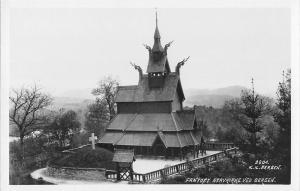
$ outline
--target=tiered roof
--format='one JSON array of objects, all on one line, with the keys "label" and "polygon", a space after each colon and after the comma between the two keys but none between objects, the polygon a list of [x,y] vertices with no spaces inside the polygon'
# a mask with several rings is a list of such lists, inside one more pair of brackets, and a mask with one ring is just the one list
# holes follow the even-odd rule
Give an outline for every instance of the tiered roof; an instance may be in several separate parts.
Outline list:
[{"label": "tiered roof", "polygon": [[169,147],[174,147],[181,148],[186,146],[197,145],[199,144],[198,139],[191,131],[175,132],[159,132],[161,131],[153,132],[131,132],[109,131],[111,132],[106,132],[99,142],[100,143],[108,144],[112,144],[114,146],[147,146],[151,147],[154,143],[157,138],[161,139],[167,149]]},{"label": "tiered roof", "polygon": [[116,100],[117,104],[119,102],[146,102],[169,101],[173,101],[178,89],[178,93],[182,100],[182,101],[185,99],[180,80],[179,75],[175,73],[171,73],[165,77],[164,88],[154,88],[154,89],[149,87],[148,82],[149,78],[148,75],[143,75],[143,76],[140,80],[138,85],[136,86],[119,86],[117,93]]},{"label": "tiered roof", "polygon": [[[141,74],[138,85],[132,86],[119,86],[117,91],[116,102],[119,106],[128,107],[138,107],[139,103],[146,103],[156,102],[155,104],[163,102],[169,102],[171,108],[174,101],[174,110],[171,109],[164,113],[151,113],[143,111],[139,111],[131,110],[132,113],[119,112],[110,122],[103,137],[99,141],[99,143],[106,144],[111,144],[114,146],[147,146],[151,147],[158,138],[166,147],[176,147],[180,148],[191,145],[198,145],[200,139],[193,134],[196,124],[197,126],[194,110],[182,110],[175,106],[179,103],[181,105],[185,98],[181,84],[180,77],[178,72],[171,72],[170,69],[167,57],[167,49],[170,45],[170,42],[163,48],[160,41],[160,36],[156,20],[156,25],[154,37],[154,44],[152,48],[145,46],[149,51],[149,60],[146,75]],[[150,86],[149,81],[155,79],[163,79],[161,86],[157,87]],[[180,110],[174,112],[176,108]]]},{"label": "tiered roof", "polygon": [[99,142],[107,144],[129,146],[127,145],[136,146],[152,146],[155,140],[159,137],[165,145],[167,147],[182,147],[190,145],[198,144],[197,138],[193,135],[192,130],[194,129],[195,117],[194,112],[189,110],[180,111],[169,113],[150,113],[128,114],[118,114],[111,122],[106,130],[105,135],[101,138]]}]

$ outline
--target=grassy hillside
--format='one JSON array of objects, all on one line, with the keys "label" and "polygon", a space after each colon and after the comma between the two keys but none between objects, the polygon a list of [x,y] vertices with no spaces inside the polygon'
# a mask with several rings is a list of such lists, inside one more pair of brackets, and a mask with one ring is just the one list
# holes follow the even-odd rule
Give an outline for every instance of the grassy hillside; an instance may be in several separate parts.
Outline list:
[{"label": "grassy hillside", "polygon": [[115,170],[115,164],[112,162],[113,154],[112,152],[107,150],[103,148],[96,147],[95,150],[92,150],[91,146],[87,146],[78,150],[74,153],[67,153],[63,156],[59,158],[55,159],[50,162],[50,164],[60,166],[69,167],[73,167],[94,168],[104,168],[112,170]]}]

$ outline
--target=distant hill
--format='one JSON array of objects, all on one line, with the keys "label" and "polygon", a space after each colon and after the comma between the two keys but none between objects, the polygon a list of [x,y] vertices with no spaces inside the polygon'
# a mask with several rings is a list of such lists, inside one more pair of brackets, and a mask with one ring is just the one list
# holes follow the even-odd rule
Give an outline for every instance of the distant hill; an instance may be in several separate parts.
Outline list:
[{"label": "distant hill", "polygon": [[[202,105],[215,107],[216,108],[221,108],[225,101],[236,97],[240,97],[241,91],[247,89],[242,86],[229,86],[224,88],[212,89],[188,89],[184,91],[186,99],[184,102],[184,106]],[[67,91],[62,94],[55,97],[53,105],[54,109],[59,108],[71,109],[76,110],[81,109],[85,109],[88,104],[93,102],[94,98],[91,93],[91,89],[77,89],[75,90],[71,90]]]},{"label": "distant hill", "polygon": [[215,108],[221,108],[225,102],[227,100],[231,100],[229,99],[240,97],[241,93],[241,91],[246,89],[248,89],[242,86],[230,86],[228,87],[221,88],[215,89],[189,89],[185,91],[186,101],[185,99],[184,106],[203,105],[207,106],[211,106]]},{"label": "distant hill", "polygon": [[73,89],[67,90],[57,95],[54,96],[57,97],[68,97],[76,99],[76,98],[85,99],[92,99],[96,98],[91,94],[93,88],[87,88],[83,89]]},{"label": "distant hill", "polygon": [[87,105],[92,103],[94,101],[91,99],[87,99],[76,97],[54,97],[54,99],[51,107],[55,110],[58,109],[62,108],[75,110],[84,109],[88,106]]},{"label": "distant hill", "polygon": [[[85,118],[85,113],[86,113],[88,108],[87,108],[89,104],[93,103],[94,100],[92,99],[88,99],[76,97],[54,97],[54,99],[51,105],[45,111],[45,112],[49,112],[52,110],[58,110],[63,108],[66,110],[72,110],[76,112],[78,116],[78,119],[81,124],[81,128],[85,127],[84,126]],[[16,126],[12,124],[10,124],[9,133],[10,136],[19,136],[19,132]]]},{"label": "distant hill", "polygon": [[54,97],[53,103],[49,109],[52,110],[57,110],[63,108],[66,110],[72,110],[76,112],[77,113],[78,119],[81,124],[81,128],[84,128],[85,120],[85,113],[87,112],[89,103],[90,104],[94,102],[93,101],[92,99],[87,99],[76,97]]}]

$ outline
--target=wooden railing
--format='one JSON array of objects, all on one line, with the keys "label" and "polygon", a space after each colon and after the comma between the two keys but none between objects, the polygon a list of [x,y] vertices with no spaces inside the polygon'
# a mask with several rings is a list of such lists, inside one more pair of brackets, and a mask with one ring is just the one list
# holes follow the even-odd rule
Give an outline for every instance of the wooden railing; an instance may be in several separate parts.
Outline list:
[{"label": "wooden railing", "polygon": [[131,181],[138,182],[145,182],[145,175],[144,174],[134,173],[133,174],[133,180]]},{"label": "wooden railing", "polygon": [[[181,173],[188,171],[191,167],[193,168],[197,168],[202,167],[210,163],[218,161],[222,159],[227,156],[232,156],[232,155],[237,153],[238,149],[237,147],[233,147],[217,153],[212,155],[207,156],[202,158],[195,159],[175,165],[158,170],[144,174],[138,173],[133,173],[133,177],[132,181],[135,182],[143,183],[154,182],[159,180],[164,176],[168,176]],[[116,180],[117,178],[117,172],[113,170],[106,170],[105,175],[107,179],[111,179]]]},{"label": "wooden railing", "polygon": [[197,168],[202,167],[210,163],[215,162],[219,160],[224,158],[224,157],[229,155],[236,154],[238,150],[237,146],[232,148],[228,149],[227,149],[218,153],[201,158],[196,159],[186,162],[185,162],[175,165],[158,170],[144,174],[140,174],[136,173],[133,174],[133,181],[146,183],[147,182],[154,182],[159,180],[164,176],[168,176],[188,171],[191,165],[192,165],[193,168]]},{"label": "wooden railing", "polygon": [[117,178],[117,172],[113,170],[106,170],[105,175],[105,176],[107,179],[111,179],[116,180]]},{"label": "wooden railing", "polygon": [[229,149],[235,147],[235,144],[233,143],[224,143],[210,142],[206,142],[205,145],[205,149],[208,150],[224,150]]}]

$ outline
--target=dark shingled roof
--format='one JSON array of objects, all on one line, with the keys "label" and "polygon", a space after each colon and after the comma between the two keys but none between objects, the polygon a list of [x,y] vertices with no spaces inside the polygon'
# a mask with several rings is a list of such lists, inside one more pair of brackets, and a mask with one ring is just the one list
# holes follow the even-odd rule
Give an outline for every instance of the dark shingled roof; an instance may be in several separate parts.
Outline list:
[{"label": "dark shingled roof", "polygon": [[116,149],[114,153],[113,160],[111,161],[116,162],[120,162],[131,163],[135,160],[134,157],[134,152],[133,150],[117,149]]},{"label": "dark shingled roof", "polygon": [[138,114],[136,117],[127,128],[126,130],[129,131],[156,131],[159,129],[161,129],[163,131],[177,131],[176,125],[175,125],[171,114],[167,113],[144,113],[142,114]]},{"label": "dark shingled roof", "polygon": [[[153,144],[158,137],[161,139],[166,148],[171,147],[180,147],[180,148],[191,145],[198,145],[199,141],[196,139],[191,131],[169,132],[160,132],[162,131],[154,132],[129,132],[113,131],[109,131],[105,133],[105,135],[99,141],[99,143],[103,143],[116,145],[131,146],[153,146]],[[115,134],[117,138],[108,139],[110,138],[108,137],[113,137]],[[121,134],[121,139],[120,137]]]},{"label": "dark shingled roof", "polygon": [[178,87],[179,86],[180,95],[184,100],[184,95],[182,89],[181,90],[181,85],[179,77],[176,73],[170,73],[170,74],[166,76],[164,87],[165,88],[149,88],[148,77],[148,75],[143,75],[142,79],[140,79],[139,84],[136,86],[119,86],[117,93],[116,100],[116,102],[145,102],[166,101],[173,101]]},{"label": "dark shingled roof", "polygon": [[166,113],[150,113],[128,114],[124,114],[120,113],[111,121],[106,130],[111,130],[134,131],[143,131],[154,132],[158,131],[158,129],[164,132],[167,131],[193,130],[193,126],[195,121],[194,113],[191,111],[183,111],[178,112]]},{"label": "dark shingled roof", "polygon": [[149,132],[142,133],[132,132],[128,132],[115,144],[117,145],[121,145],[128,146],[132,145],[145,146],[152,146],[154,141],[158,134]]},{"label": "dark shingled roof", "polygon": [[109,144],[113,144],[113,145],[121,139],[124,134],[123,132],[119,131],[106,131],[104,135],[104,136],[99,139],[98,143]]},{"label": "dark shingled roof", "polygon": [[112,130],[122,130],[126,129],[135,118],[137,114],[119,114],[115,116],[110,122],[107,128],[107,129]]},{"label": "dark shingled roof", "polygon": [[194,110],[184,110],[180,111],[176,111],[176,113],[174,113],[175,119],[178,124],[179,124],[182,129],[187,130],[193,130],[193,126],[195,121],[195,114]]},{"label": "dark shingled roof", "polygon": [[166,147],[179,147],[179,148],[183,147],[178,137],[177,133],[165,133],[164,136],[165,141],[166,145]]}]

